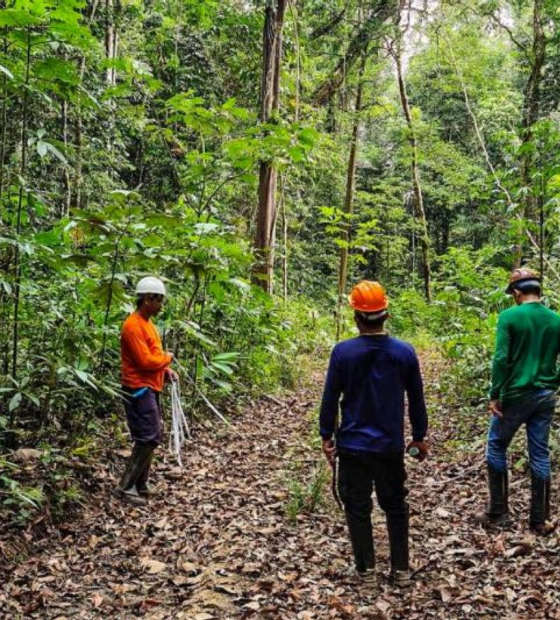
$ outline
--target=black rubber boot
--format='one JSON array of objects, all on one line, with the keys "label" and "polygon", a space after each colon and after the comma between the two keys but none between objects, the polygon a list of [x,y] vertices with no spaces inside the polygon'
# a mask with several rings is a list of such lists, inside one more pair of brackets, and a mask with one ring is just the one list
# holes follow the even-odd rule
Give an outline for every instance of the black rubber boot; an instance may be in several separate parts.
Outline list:
[{"label": "black rubber boot", "polygon": [[401,587],[405,587],[411,584],[409,561],[409,509],[407,505],[405,512],[401,515],[386,515],[390,549],[391,567],[390,578],[394,585]]},{"label": "black rubber boot", "polygon": [[530,527],[537,533],[546,535],[552,531],[551,527],[547,522],[550,518],[550,488],[551,486],[550,479],[542,479],[532,474],[531,477],[531,497],[530,520]]},{"label": "black rubber boot", "polygon": [[140,495],[146,497],[153,497],[155,493],[152,487],[149,483],[151,466],[152,465],[153,457],[154,452],[152,452],[148,458],[147,462],[138,479],[136,485],[137,490]]},{"label": "black rubber boot", "polygon": [[491,525],[505,525],[509,520],[509,513],[508,474],[500,472],[494,469],[489,465],[488,468],[488,477],[490,500],[488,508],[486,512],[478,516],[478,521],[484,524]]},{"label": "black rubber boot", "polygon": [[117,489],[115,489],[114,494],[121,499],[135,505],[143,505],[147,501],[139,495],[136,485],[138,480],[142,473],[154,450],[152,446],[136,444],[135,445]]}]

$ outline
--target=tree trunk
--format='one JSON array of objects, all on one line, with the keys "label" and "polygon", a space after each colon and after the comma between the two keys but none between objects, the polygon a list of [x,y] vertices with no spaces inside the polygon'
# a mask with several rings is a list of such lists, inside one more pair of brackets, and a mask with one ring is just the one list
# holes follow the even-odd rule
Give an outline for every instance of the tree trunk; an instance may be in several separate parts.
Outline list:
[{"label": "tree trunk", "polygon": [[[530,56],[531,62],[531,71],[524,92],[523,116],[521,130],[521,178],[523,186],[528,190],[532,184],[531,172],[534,164],[535,154],[527,147],[533,141],[533,125],[539,119],[540,109],[542,74],[546,58],[546,41],[543,22],[543,0],[534,0],[533,21],[533,39],[532,52]],[[535,223],[538,217],[538,203],[533,192],[526,191],[522,200],[522,206],[521,217]],[[520,266],[524,250],[519,246],[516,254],[516,266]]]},{"label": "tree trunk", "polygon": [[294,30],[294,35],[296,58],[296,83],[294,109],[294,122],[296,123],[299,121],[300,109],[301,87],[302,77],[301,49],[299,37],[299,29],[297,12],[294,8],[294,4],[296,0],[288,0],[290,8]]},{"label": "tree trunk", "polygon": [[[105,48],[105,51],[107,60],[112,61],[117,57],[117,42],[118,40],[115,23],[115,0],[105,0],[106,12]],[[113,86],[116,84],[116,71],[114,66],[108,66],[106,73],[106,81],[108,85]]]},{"label": "tree trunk", "polygon": [[360,117],[360,113],[362,106],[363,84],[363,77],[367,60],[367,57],[364,55],[360,66],[355,104],[355,109],[350,147],[347,170],[347,174],[345,198],[343,208],[344,213],[349,216],[344,226],[343,239],[343,244],[340,250],[340,258],[338,280],[338,297],[336,317],[336,323],[337,341],[340,337],[341,315],[341,308],[343,298],[346,292],[348,275],[349,243],[350,239],[351,217],[353,213],[355,186],[355,177],[359,135]]},{"label": "tree trunk", "polygon": [[284,301],[287,302],[288,296],[288,223],[285,200],[285,196],[283,195],[281,205],[282,215],[283,243],[282,266],[282,292]]},{"label": "tree trunk", "polygon": [[[6,144],[8,131],[7,126],[7,102],[8,98],[7,81],[7,77],[4,73],[2,83],[3,83],[2,94],[2,106],[0,114],[0,226],[2,225],[3,211],[3,202],[4,186],[7,182],[7,178],[5,162]],[[7,332],[0,341],[2,360],[1,368],[6,376],[9,371],[9,347],[10,343]],[[7,300],[5,301],[7,294],[2,288],[0,291],[0,325],[8,320],[9,313]],[[7,32],[7,28],[3,28],[3,47],[4,55],[7,56],[8,49]],[[8,259],[2,267],[8,275],[10,268],[10,260]]]},{"label": "tree trunk", "polygon": [[419,220],[421,229],[420,242],[423,265],[423,275],[425,296],[427,301],[431,302],[431,271],[429,259],[429,241],[427,221],[423,200],[421,181],[418,158],[418,144],[416,136],[407,93],[405,80],[402,67],[402,54],[400,36],[400,31],[392,49],[392,54],[396,64],[398,84],[401,103],[406,122],[408,127],[409,141],[411,149],[411,168],[416,216]]},{"label": "tree trunk", "polygon": [[76,153],[76,157],[74,175],[74,190],[72,193],[72,205],[77,209],[81,209],[81,194],[83,178],[82,175],[82,161],[83,141],[82,130],[81,109],[81,105],[78,105],[76,112],[76,116],[74,128],[75,133]]},{"label": "tree trunk", "polygon": [[[261,161],[259,175],[258,206],[254,247],[255,247],[257,263],[253,272],[253,281],[270,294],[273,289],[273,250],[275,239],[277,173],[272,161]],[[282,50],[282,33],[287,0],[277,0],[274,7],[273,2],[269,1],[265,11],[265,21],[263,33],[263,64],[261,90],[261,120],[264,124],[269,121],[273,115],[279,111],[279,95],[280,73]]]},{"label": "tree trunk", "polygon": [[[82,170],[83,135],[82,112],[82,106],[78,99],[75,116],[74,129],[76,152],[73,183],[74,187],[71,193],[71,205],[77,209],[81,209],[82,197],[82,185],[83,181]],[[94,0],[88,20],[88,27],[91,27],[94,20],[100,0]],[[86,69],[86,58],[83,54],[80,60],[79,78],[80,84],[83,83]]]},{"label": "tree trunk", "polygon": [[[4,189],[5,177],[5,166],[4,166],[6,147],[7,133],[7,102],[8,98],[7,83],[7,76],[3,73],[2,85],[3,83],[2,94],[2,108],[0,114],[0,223],[2,218],[2,201]],[[3,46],[4,55],[7,56],[8,52],[7,28],[3,28],[3,33],[4,37]]]},{"label": "tree trunk", "polygon": [[[25,85],[22,101],[22,113],[20,143],[21,144],[20,183],[18,201],[16,227],[17,241],[19,244],[22,223],[22,219],[24,188],[24,181],[27,168],[28,124],[28,104],[31,58],[31,34],[28,28],[27,37]],[[17,367],[19,347],[19,309],[21,298],[21,261],[19,249],[19,245],[16,245],[14,262],[15,266],[14,291],[14,307],[13,330],[12,355],[12,377],[15,381],[17,377]],[[12,416],[10,416],[10,427],[12,420]]]},{"label": "tree trunk", "polygon": [[[68,167],[64,164],[63,169],[63,179],[65,190],[64,205],[62,209],[61,216],[62,217],[68,216],[70,212],[70,208],[72,197],[72,186]],[[68,147],[68,103],[65,99],[62,103],[62,136],[65,147]]]}]

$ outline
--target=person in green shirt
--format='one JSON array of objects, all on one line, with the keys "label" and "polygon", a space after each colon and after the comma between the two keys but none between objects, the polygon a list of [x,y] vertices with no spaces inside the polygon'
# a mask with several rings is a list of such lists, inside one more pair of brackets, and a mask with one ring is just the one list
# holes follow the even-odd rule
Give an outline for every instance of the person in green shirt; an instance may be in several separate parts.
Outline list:
[{"label": "person in green shirt", "polygon": [[496,347],[492,370],[492,382],[490,394],[490,409],[493,416],[490,425],[486,454],[489,480],[490,504],[483,518],[486,523],[502,524],[508,521],[508,482],[507,449],[517,431],[524,424],[526,428],[531,472],[531,494],[530,527],[538,533],[545,534],[549,532],[550,500],[550,475],[549,434],[556,403],[556,392],[560,383],[558,360],[560,352],[560,316],[541,304],[541,287],[539,274],[529,269],[521,268],[513,271],[506,293],[513,295],[516,305],[501,313],[498,321]]}]

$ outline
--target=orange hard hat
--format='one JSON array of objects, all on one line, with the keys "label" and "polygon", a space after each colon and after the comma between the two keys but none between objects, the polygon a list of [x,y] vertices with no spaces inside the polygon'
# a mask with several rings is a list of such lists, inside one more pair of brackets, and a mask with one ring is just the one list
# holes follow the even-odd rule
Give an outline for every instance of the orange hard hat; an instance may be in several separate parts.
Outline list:
[{"label": "orange hard hat", "polygon": [[362,281],[355,286],[348,298],[351,307],[360,312],[371,313],[375,313],[388,309],[389,302],[385,290],[378,282],[372,281]]},{"label": "orange hard hat", "polygon": [[506,294],[511,294],[516,284],[523,282],[532,281],[540,282],[540,275],[535,271],[529,268],[524,267],[520,268],[514,269],[510,275],[509,284],[506,290]]}]

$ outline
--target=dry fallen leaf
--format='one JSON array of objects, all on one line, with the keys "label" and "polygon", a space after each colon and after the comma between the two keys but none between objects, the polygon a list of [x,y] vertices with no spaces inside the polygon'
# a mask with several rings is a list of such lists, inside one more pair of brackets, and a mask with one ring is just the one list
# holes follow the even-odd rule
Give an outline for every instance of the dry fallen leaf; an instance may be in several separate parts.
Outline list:
[{"label": "dry fallen leaf", "polygon": [[92,601],[94,608],[98,608],[103,604],[104,600],[103,596],[97,593],[92,596]]},{"label": "dry fallen leaf", "polygon": [[443,603],[446,603],[453,599],[453,593],[451,589],[451,588],[444,586],[439,588],[439,592]]},{"label": "dry fallen leaf", "polygon": [[195,573],[199,571],[200,567],[196,564],[192,562],[187,561],[183,561],[179,559],[177,562],[177,568],[187,573]]},{"label": "dry fallen leaf", "polygon": [[13,461],[25,463],[39,459],[43,453],[39,450],[31,448],[18,448],[11,457]]},{"label": "dry fallen leaf", "polygon": [[153,526],[159,529],[164,529],[168,522],[168,518],[167,517],[163,517],[163,518],[157,521]]},{"label": "dry fallen leaf", "polygon": [[157,560],[153,560],[148,558],[141,558],[140,565],[147,570],[150,574],[155,574],[159,573],[163,571],[167,568],[167,564],[163,562]]},{"label": "dry fallen leaf", "polygon": [[257,611],[259,610],[261,606],[259,602],[257,601],[253,601],[242,606],[244,607],[244,608],[252,610]]},{"label": "dry fallen leaf", "polygon": [[435,513],[437,516],[442,518],[445,519],[449,518],[450,514],[448,511],[441,507],[438,507],[435,512]]}]

